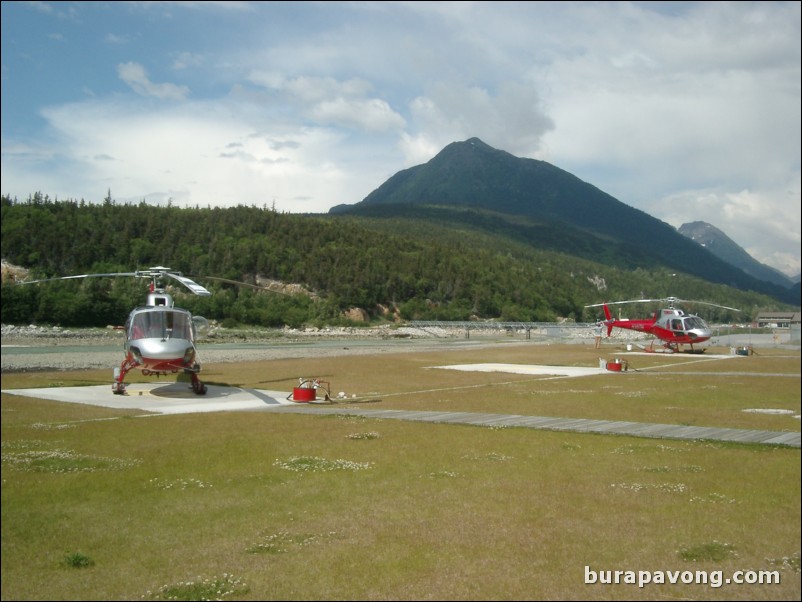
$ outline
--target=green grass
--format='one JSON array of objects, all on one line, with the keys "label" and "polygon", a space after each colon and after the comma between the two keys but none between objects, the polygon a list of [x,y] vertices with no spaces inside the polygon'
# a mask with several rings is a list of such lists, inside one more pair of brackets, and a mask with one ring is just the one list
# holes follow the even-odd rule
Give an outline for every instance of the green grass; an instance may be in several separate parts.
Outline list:
[{"label": "green grass", "polygon": [[94,561],[87,556],[79,552],[73,552],[64,555],[63,562],[64,566],[72,568],[86,568],[94,565]]},{"label": "green grass", "polygon": [[730,544],[714,541],[683,548],[679,551],[679,555],[682,560],[689,562],[702,562],[706,561],[715,562],[721,562],[732,555],[736,555],[734,548]]},{"label": "green grass", "polygon": [[162,586],[155,592],[149,592],[142,598],[152,600],[204,601],[209,600],[219,600],[248,592],[248,586],[239,579],[231,575],[226,574],[222,576],[181,582]]},{"label": "green grass", "polygon": [[[132,417],[141,414],[2,394],[2,598],[35,600],[496,599],[800,599],[800,450],[782,447],[409,422],[345,416],[242,412]],[[435,365],[480,362],[598,365],[599,354],[589,346],[500,345],[491,349],[278,361],[204,366],[207,381],[289,391],[300,376],[319,377],[358,399],[381,399],[358,407],[565,416],[799,431],[799,418],[742,411],[757,408],[800,409],[799,353],[775,352],[729,360],[674,363],[658,357],[630,359],[630,373],[565,379],[433,369]],[[584,585],[585,566],[595,570],[733,571],[778,571],[780,585]],[[3,389],[108,380],[108,370],[75,373],[3,374]]]}]

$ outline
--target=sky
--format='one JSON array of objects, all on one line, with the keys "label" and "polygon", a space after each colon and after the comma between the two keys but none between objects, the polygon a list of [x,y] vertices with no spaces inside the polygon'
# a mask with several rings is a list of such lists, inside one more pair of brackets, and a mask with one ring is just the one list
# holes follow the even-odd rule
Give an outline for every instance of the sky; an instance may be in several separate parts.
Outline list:
[{"label": "sky", "polygon": [[23,201],[38,192],[53,199],[100,202],[109,195],[118,203],[208,207],[245,205],[271,208],[284,213],[324,213],[336,205],[358,203],[398,171],[426,163],[448,144],[474,137],[516,156],[546,161],[674,227],[693,221],[710,222],[759,261],[792,276],[800,273],[801,18],[799,2],[36,2],[2,1],[2,194]]}]

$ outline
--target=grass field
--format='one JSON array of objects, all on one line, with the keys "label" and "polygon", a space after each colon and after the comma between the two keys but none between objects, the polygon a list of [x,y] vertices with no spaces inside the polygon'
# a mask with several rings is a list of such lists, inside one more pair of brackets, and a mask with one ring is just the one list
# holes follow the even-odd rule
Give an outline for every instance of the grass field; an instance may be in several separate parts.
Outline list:
[{"label": "grass field", "polygon": [[[676,599],[761,600],[800,599],[800,450],[796,448],[395,421],[350,416],[252,412],[142,416],[141,410],[123,411],[2,394],[2,600],[260,600],[358,599],[363,600]],[[567,378],[443,370],[437,366],[489,362],[597,367],[600,354],[589,345],[501,344],[488,348],[205,365],[207,383],[288,391],[303,377],[318,377],[350,396],[363,408],[504,413],[784,431],[800,431],[800,352],[773,349],[737,358],[688,357],[635,356],[626,373]],[[109,383],[110,370],[3,374],[3,389]],[[628,583],[648,576],[668,583]],[[725,583],[740,578],[774,583]]]}]

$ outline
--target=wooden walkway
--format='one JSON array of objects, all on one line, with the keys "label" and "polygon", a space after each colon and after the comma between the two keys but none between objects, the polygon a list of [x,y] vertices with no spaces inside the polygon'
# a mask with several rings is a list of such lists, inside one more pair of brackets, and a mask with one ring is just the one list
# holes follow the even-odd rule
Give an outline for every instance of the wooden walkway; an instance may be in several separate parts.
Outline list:
[{"label": "wooden walkway", "polygon": [[721,441],[745,443],[780,445],[800,448],[800,432],[791,432],[674,425],[616,421],[481,413],[390,410],[324,406],[320,404],[299,405],[271,407],[271,411],[311,414],[334,414],[355,415],[376,419],[389,419],[439,423],[462,424],[492,427],[518,427],[545,430],[618,435],[663,439]]}]

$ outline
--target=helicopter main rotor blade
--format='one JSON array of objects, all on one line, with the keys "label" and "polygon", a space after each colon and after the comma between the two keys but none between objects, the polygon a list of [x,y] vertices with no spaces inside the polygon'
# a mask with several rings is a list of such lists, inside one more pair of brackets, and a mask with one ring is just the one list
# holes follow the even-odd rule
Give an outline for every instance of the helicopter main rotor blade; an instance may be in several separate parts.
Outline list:
[{"label": "helicopter main rotor blade", "polygon": [[742,311],[739,309],[708,302],[700,301],[686,300],[675,297],[668,297],[660,299],[640,299],[624,301],[603,303],[588,305],[584,305],[585,308],[609,305],[639,303],[668,303],[670,308],[674,308],[675,304],[699,304],[711,306],[738,312]]},{"label": "helicopter main rotor blade", "polygon": [[217,281],[235,285],[248,287],[253,289],[291,296],[291,294],[287,292],[265,286],[219,277],[207,276],[200,277],[198,278],[209,280]]},{"label": "helicopter main rotor blade", "polygon": [[678,301],[691,304],[699,304],[711,306],[725,309],[733,311],[740,312],[739,309],[721,305],[708,302],[698,301],[678,300]]},{"label": "helicopter main rotor blade", "polygon": [[121,276],[140,277],[143,275],[137,272],[128,272],[126,273],[107,273],[91,274],[75,275],[42,279],[27,281],[17,282],[17,284],[31,284],[45,282],[94,277],[117,277]]},{"label": "helicopter main rotor blade", "polygon": [[675,297],[668,297],[657,301],[661,301],[669,303],[669,308],[674,308],[675,304],[698,304],[716,307],[733,311],[740,312],[739,309],[708,302],[693,300],[688,300]]},{"label": "helicopter main rotor blade", "polygon": [[178,281],[195,294],[201,296],[210,296],[212,293],[202,286],[190,279],[179,274],[171,272],[162,272],[162,274]]},{"label": "helicopter main rotor blade", "polygon": [[202,286],[190,279],[183,276],[179,273],[170,271],[169,268],[159,266],[146,270],[141,270],[134,272],[102,273],[75,275],[19,282],[19,284],[30,284],[60,280],[79,279],[93,277],[121,277],[152,278],[155,284],[157,278],[168,277],[174,279],[183,285],[193,293],[200,296],[210,296],[212,293]]},{"label": "helicopter main rotor blade", "polygon": [[614,302],[608,302],[589,305],[585,305],[584,308],[595,307],[600,307],[606,305],[626,304],[635,303],[641,303],[658,302],[664,300],[644,299],[637,299],[639,300],[634,300]]}]

